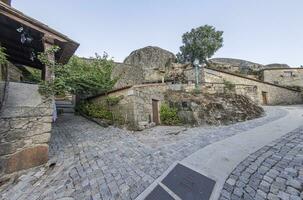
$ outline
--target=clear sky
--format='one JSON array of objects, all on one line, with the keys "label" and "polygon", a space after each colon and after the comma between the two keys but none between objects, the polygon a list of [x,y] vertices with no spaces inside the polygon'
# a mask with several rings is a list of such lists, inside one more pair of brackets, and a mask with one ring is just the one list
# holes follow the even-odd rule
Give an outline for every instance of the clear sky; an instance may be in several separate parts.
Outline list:
[{"label": "clear sky", "polygon": [[101,54],[105,51],[117,61],[123,61],[125,57],[129,55],[131,51],[148,45],[157,46],[168,50],[177,53],[181,44],[181,35],[192,28],[207,24],[215,26],[219,30],[224,31],[224,46],[218,51],[214,57],[227,57],[244,59],[262,64],[277,63],[286,63],[294,67],[303,65],[303,0],[42,0],[12,0],[12,5],[24,13],[41,21],[77,41],[81,44],[76,54],[80,56],[93,56],[95,52]]}]

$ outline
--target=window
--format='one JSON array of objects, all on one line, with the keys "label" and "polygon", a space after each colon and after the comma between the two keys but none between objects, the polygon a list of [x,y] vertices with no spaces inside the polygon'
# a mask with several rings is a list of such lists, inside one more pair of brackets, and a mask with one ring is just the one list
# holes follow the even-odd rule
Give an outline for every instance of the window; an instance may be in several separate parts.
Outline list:
[{"label": "window", "polygon": [[293,72],[291,71],[284,71],[284,77],[292,77],[293,76]]},{"label": "window", "polygon": [[182,102],[182,107],[184,108],[188,108],[188,103],[186,102]]}]

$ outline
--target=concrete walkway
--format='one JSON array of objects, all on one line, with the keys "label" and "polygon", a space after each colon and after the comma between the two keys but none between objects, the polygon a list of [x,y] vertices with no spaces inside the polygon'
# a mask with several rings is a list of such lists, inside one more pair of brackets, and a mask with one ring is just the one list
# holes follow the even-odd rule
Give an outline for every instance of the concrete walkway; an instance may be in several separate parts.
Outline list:
[{"label": "concrete walkway", "polygon": [[[197,151],[179,162],[183,165],[188,167],[216,181],[216,183],[211,198],[214,200],[219,198],[222,189],[225,181],[236,166],[249,155],[271,142],[294,130],[303,125],[303,106],[290,106],[288,107],[280,107],[288,111],[288,115],[282,118],[277,120],[241,133],[209,145]],[[144,199],[153,189],[171,170],[176,164],[175,163],[136,199]]]}]

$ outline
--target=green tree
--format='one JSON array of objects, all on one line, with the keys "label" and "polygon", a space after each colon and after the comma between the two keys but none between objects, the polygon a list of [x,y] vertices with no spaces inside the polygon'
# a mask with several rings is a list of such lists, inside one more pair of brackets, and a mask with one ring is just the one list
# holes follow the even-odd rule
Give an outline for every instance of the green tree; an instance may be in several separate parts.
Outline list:
[{"label": "green tree", "polygon": [[56,52],[59,50],[58,47],[53,47],[53,48],[44,53],[40,54],[38,57],[41,62],[46,65],[50,67],[54,72],[55,76],[53,80],[45,81],[41,82],[40,87],[40,92],[45,95],[63,95],[69,93],[79,95],[86,95],[93,94],[99,92],[105,92],[109,91],[113,87],[117,80],[117,78],[112,79],[111,75],[113,67],[113,61],[107,57],[107,53],[100,57],[97,53],[95,57],[88,60],[82,59],[74,55],[70,60],[68,64],[64,65],[59,64],[49,60],[48,55]]},{"label": "green tree", "polygon": [[7,61],[7,56],[4,51],[5,51],[5,48],[1,47],[0,48],[0,65],[5,64],[9,61]]},{"label": "green tree", "polygon": [[192,29],[190,32],[185,32],[187,33],[183,34],[182,39],[183,44],[180,48],[180,52],[177,55],[178,61],[183,63],[187,61],[193,62],[196,58],[203,62],[207,62],[207,59],[213,56],[215,52],[223,46],[223,31],[216,31],[216,29],[212,26],[207,25]]}]

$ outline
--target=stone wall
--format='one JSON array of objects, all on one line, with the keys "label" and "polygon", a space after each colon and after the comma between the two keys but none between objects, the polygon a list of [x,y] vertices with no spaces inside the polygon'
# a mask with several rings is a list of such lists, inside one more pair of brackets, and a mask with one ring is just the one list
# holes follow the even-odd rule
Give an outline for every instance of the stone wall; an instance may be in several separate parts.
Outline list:
[{"label": "stone wall", "polygon": [[[108,94],[109,97],[121,97],[121,99],[117,105],[111,106],[111,109],[114,115],[121,117],[124,121],[124,124],[128,127],[134,127],[134,120],[135,122],[134,115],[134,106],[135,108],[133,97],[133,90],[130,88],[125,88],[127,89],[117,90]],[[102,102],[107,99],[105,98],[108,97],[104,95],[100,95],[93,98],[90,98],[89,101],[96,103]]]},{"label": "stone wall", "polygon": [[[14,65],[10,63],[8,63],[7,66],[9,77],[9,80],[13,82],[20,82],[23,78],[23,73],[19,68]],[[0,66],[0,81],[4,80],[4,69],[5,71],[4,67],[7,67],[3,65],[4,66]]]},{"label": "stone wall", "polygon": [[249,98],[249,99],[257,104],[258,104],[258,98],[257,87],[253,85],[235,84],[235,88],[230,91],[230,90],[226,88],[225,84],[221,83],[205,83],[201,84],[201,89],[203,93],[203,91],[206,93],[210,94],[214,94],[219,93],[217,94],[224,93],[234,93],[236,94],[245,96]]},{"label": "stone wall", "polygon": [[216,83],[223,82],[223,80],[229,81],[235,84],[253,85],[257,87],[257,91],[258,95],[257,100],[258,103],[263,104],[263,99],[262,92],[267,94],[267,101],[269,105],[290,104],[301,104],[302,102],[302,96],[300,92],[295,90],[290,89],[280,86],[268,83],[264,83],[264,82],[239,76],[237,75],[212,69],[206,68],[205,71],[205,78],[206,82],[214,82]]},{"label": "stone wall", "polygon": [[[181,91],[192,92],[195,88],[195,84],[182,84],[160,83],[155,83],[153,84],[146,84],[136,85],[132,87],[124,89],[111,92],[107,95],[117,97],[123,97],[117,105],[112,108],[113,112],[123,117],[125,121],[128,128],[134,130],[141,130],[154,125],[153,120],[152,100],[158,100],[159,112],[160,110],[160,106],[163,102],[165,93],[169,90],[174,91]],[[255,86],[245,85],[236,85],[234,93],[251,97],[251,101],[256,101],[257,96],[257,92]],[[225,93],[224,84],[220,83],[209,83],[199,87],[203,93],[213,94],[218,93]],[[96,103],[102,101],[107,97],[103,96],[97,96],[90,100]]]},{"label": "stone wall", "polygon": [[42,98],[38,91],[38,85],[9,82],[7,99],[1,113],[0,124],[0,176],[4,174],[9,174],[21,170],[40,165],[48,161],[48,144],[51,134],[52,110],[52,100],[47,100]]},{"label": "stone wall", "polygon": [[296,68],[292,69],[291,68],[287,69],[278,69],[264,70],[263,73],[263,79],[264,81],[280,85],[287,86],[295,86],[302,87],[303,89],[303,68]]},{"label": "stone wall", "polygon": [[[113,106],[112,110],[114,114],[119,115],[125,120],[125,124],[129,129],[134,130],[141,130],[151,125],[152,121],[151,122],[152,116],[152,99],[162,101],[164,98],[164,93],[169,87],[165,84],[145,84],[141,85],[137,85],[133,87],[115,91],[108,94],[109,96],[116,97],[122,97],[117,105]],[[91,99],[90,101],[97,103],[103,101],[107,96],[99,96]]]}]

